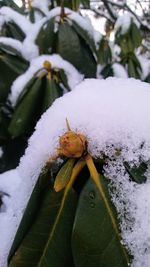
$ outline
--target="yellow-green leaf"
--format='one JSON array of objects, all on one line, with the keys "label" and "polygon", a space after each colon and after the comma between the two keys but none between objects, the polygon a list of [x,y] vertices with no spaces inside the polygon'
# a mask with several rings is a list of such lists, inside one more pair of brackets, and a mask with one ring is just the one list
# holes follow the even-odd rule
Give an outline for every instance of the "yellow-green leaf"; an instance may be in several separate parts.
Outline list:
[{"label": "yellow-green leaf", "polygon": [[68,183],[71,176],[72,171],[75,161],[75,159],[72,159],[72,158],[68,160],[67,161],[62,167],[58,173],[55,179],[54,188],[56,192],[57,192],[63,189]]}]

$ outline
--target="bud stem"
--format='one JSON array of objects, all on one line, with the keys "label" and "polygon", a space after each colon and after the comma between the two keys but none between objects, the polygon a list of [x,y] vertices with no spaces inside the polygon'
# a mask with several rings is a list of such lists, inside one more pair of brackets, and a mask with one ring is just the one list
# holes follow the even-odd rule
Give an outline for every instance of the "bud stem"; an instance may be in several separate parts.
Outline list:
[{"label": "bud stem", "polygon": [[60,14],[61,22],[65,21],[64,20],[65,15],[64,4],[64,0],[61,0],[61,12]]}]

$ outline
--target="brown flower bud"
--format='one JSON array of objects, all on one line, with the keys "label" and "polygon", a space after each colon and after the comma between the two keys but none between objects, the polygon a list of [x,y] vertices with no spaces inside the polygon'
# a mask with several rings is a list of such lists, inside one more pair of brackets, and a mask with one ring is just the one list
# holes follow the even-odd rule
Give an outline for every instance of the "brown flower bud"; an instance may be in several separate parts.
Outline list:
[{"label": "brown flower bud", "polygon": [[71,158],[78,158],[82,156],[86,151],[87,145],[87,141],[85,136],[81,134],[70,130],[60,137],[59,141],[60,147],[58,150],[59,154],[63,156],[65,156]]}]

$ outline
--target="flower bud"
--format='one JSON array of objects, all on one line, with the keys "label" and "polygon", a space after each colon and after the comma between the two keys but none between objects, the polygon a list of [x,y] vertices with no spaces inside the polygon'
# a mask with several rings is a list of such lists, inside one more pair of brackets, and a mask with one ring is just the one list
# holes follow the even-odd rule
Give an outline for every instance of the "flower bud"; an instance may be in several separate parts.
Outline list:
[{"label": "flower bud", "polygon": [[45,60],[43,64],[43,66],[49,73],[51,70],[52,66],[50,62],[46,60]]},{"label": "flower bud", "polygon": [[60,147],[58,151],[60,155],[65,156],[71,158],[78,158],[82,156],[86,151],[87,145],[87,141],[85,136],[81,134],[70,130],[60,137],[59,141]]}]

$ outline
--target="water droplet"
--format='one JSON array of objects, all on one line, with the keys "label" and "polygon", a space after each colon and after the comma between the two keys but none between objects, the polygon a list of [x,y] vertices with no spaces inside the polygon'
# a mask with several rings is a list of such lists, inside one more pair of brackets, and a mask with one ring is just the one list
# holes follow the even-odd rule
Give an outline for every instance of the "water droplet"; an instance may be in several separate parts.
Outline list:
[{"label": "water droplet", "polygon": [[94,208],[95,207],[95,203],[91,202],[90,204],[91,208]]},{"label": "water droplet", "polygon": [[92,199],[96,198],[95,197],[95,192],[94,191],[90,191],[89,193],[89,197]]}]

